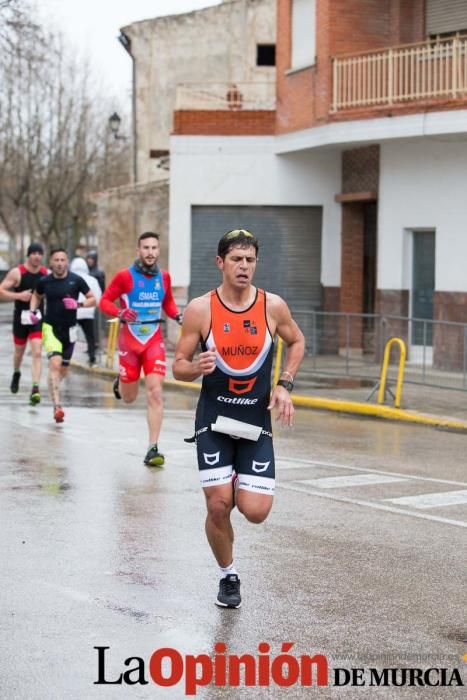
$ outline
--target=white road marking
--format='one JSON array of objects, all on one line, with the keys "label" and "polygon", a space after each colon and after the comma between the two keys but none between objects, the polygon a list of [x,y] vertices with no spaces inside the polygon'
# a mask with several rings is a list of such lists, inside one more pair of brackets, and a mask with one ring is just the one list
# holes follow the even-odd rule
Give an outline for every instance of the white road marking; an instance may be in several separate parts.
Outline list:
[{"label": "white road marking", "polygon": [[300,480],[294,482],[304,484],[324,489],[329,489],[379,484],[409,481],[410,479],[398,477],[372,474],[359,474],[355,475],[347,475],[332,477],[327,477],[314,479]]},{"label": "white road marking", "polygon": [[[467,483],[463,482],[425,477],[354,466],[300,458],[287,457],[286,460],[277,455],[278,470],[280,474],[281,470],[324,468],[346,470],[354,472],[373,474],[385,477],[397,477],[397,481],[408,481],[413,480],[458,486],[467,486]],[[305,480],[305,484],[288,482],[278,484],[278,488],[307,494],[340,502],[367,507],[374,509],[461,527],[467,527],[466,522],[425,514],[388,505],[382,502],[375,502],[336,496],[326,493],[322,490],[314,490],[307,485]],[[89,436],[89,426],[75,423],[72,430],[67,424],[58,428],[51,422],[42,425],[31,417],[14,415],[6,417],[7,421],[23,427],[29,430],[37,430],[50,436],[61,434],[65,438],[82,441],[84,437]],[[181,447],[179,440],[171,438],[169,433],[164,441],[169,449],[172,444],[179,454],[175,457],[175,462],[183,462],[183,466],[187,466],[182,454],[186,450],[187,455],[192,454],[192,446]],[[111,442],[106,441],[104,445],[98,447],[113,451]],[[90,410],[76,407],[72,411]],[[118,415],[117,411],[113,416],[114,421]],[[130,456],[135,457],[134,453],[126,453]],[[94,409],[97,413],[102,409]]]},{"label": "white road marking", "polygon": [[392,506],[385,505],[384,503],[367,501],[337,496],[321,491],[317,491],[309,489],[302,485],[290,483],[283,483],[281,484],[276,484],[277,488],[316,496],[320,498],[326,498],[338,502],[362,506],[391,513],[399,514],[440,523],[445,524],[453,525],[458,527],[467,528],[467,522],[459,521],[438,516],[419,513]]},{"label": "white road marking", "polygon": [[416,496],[411,496],[386,499],[384,500],[397,504],[404,505],[420,509],[443,507],[463,504],[467,502],[467,490],[459,490],[457,491],[452,491],[432,493],[423,494]]},{"label": "white road marking", "polygon": [[374,469],[363,467],[358,467],[315,460],[308,460],[301,458],[282,458],[276,454],[276,461],[278,472],[303,468],[328,467],[334,469],[338,469],[386,475],[398,477],[405,479],[424,481],[448,484],[459,486],[467,486],[467,482],[462,482],[428,477],[424,477],[415,475]]}]

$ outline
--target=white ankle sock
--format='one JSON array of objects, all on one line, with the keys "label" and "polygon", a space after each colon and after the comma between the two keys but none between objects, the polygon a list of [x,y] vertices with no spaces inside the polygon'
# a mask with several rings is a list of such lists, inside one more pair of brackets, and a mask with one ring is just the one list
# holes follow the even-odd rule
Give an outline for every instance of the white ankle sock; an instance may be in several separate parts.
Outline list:
[{"label": "white ankle sock", "polygon": [[219,566],[219,570],[221,577],[222,578],[226,578],[229,574],[234,574],[238,575],[238,573],[233,562],[232,560],[232,562],[229,566],[224,568]]}]

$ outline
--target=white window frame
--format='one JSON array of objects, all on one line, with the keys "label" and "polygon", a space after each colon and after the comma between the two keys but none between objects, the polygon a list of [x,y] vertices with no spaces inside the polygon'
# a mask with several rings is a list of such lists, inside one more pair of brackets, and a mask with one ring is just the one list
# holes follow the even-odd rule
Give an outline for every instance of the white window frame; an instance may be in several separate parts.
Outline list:
[{"label": "white window frame", "polygon": [[292,0],[291,37],[291,71],[299,70],[316,64],[316,0]]}]

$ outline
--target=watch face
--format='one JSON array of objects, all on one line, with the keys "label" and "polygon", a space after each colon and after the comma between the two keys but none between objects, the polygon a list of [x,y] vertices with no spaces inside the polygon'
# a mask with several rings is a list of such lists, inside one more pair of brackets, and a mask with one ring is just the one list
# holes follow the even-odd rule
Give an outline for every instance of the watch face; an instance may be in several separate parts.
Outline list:
[{"label": "watch face", "polygon": [[292,382],[285,380],[280,380],[276,383],[279,385],[283,387],[288,391],[291,392],[294,386]]}]

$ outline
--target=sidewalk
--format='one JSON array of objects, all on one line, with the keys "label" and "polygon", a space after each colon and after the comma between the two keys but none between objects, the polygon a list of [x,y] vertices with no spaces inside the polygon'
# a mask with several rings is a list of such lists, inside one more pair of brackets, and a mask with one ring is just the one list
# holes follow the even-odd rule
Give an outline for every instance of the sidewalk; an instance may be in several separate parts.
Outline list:
[{"label": "sidewalk", "polygon": [[[467,392],[457,390],[443,389],[408,383],[403,385],[401,410],[394,409],[392,400],[384,406],[377,406],[377,391],[368,402],[367,399],[375,384],[374,379],[360,380],[349,377],[331,377],[313,373],[311,358],[305,358],[296,381],[296,386],[293,395],[296,405],[321,410],[330,410],[363,415],[369,417],[376,417],[420,423],[446,429],[467,431]],[[172,379],[171,367],[174,352],[169,352],[167,358],[167,378],[166,383],[167,387],[189,390],[199,390],[200,381],[188,385]],[[74,359],[81,369],[86,369],[85,343],[79,341],[75,350]],[[115,356],[114,371],[105,370],[105,356],[102,356],[102,366],[89,371],[117,376],[118,360]],[[389,385],[395,393],[394,384]]]}]

